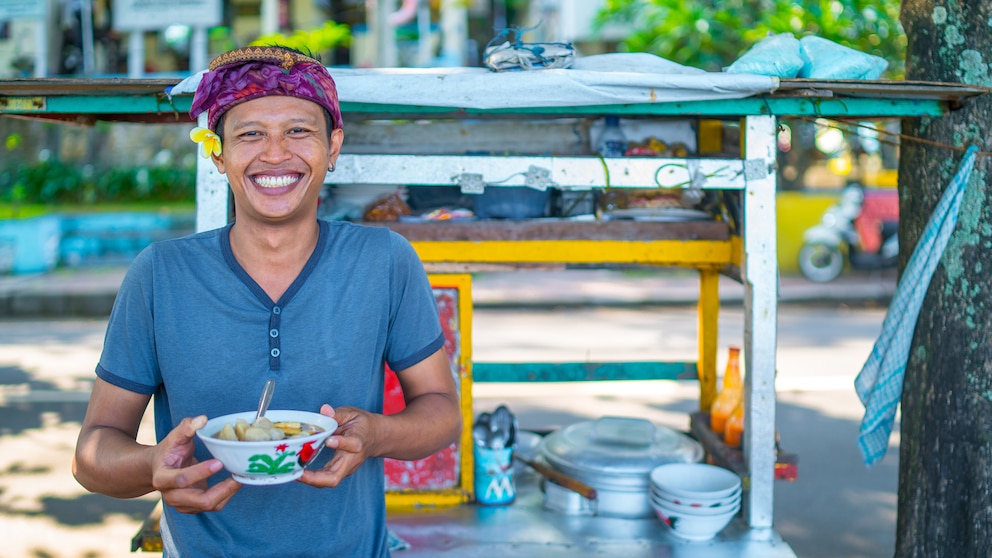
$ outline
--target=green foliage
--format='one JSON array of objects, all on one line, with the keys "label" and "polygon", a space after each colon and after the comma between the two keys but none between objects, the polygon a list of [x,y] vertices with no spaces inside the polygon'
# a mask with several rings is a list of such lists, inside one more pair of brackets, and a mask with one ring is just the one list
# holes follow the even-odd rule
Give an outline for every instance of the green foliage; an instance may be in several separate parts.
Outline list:
[{"label": "green foliage", "polygon": [[209,52],[214,53],[219,53],[231,50],[239,46],[236,42],[231,27],[221,26],[216,27],[211,27],[208,31],[208,36]]},{"label": "green foliage", "polygon": [[113,203],[190,201],[195,199],[195,184],[196,174],[194,168],[161,167],[113,168],[97,173],[84,167],[68,165],[55,159],[49,160],[0,170],[0,202],[14,205],[27,204],[42,204],[49,205]]},{"label": "green foliage", "polygon": [[278,45],[293,48],[302,52],[318,55],[340,45],[348,45],[351,40],[350,28],[345,24],[339,24],[329,19],[320,27],[308,30],[297,30],[289,35],[277,33],[262,36],[251,42],[249,46],[269,46]]},{"label": "green foliage", "polygon": [[735,60],[757,42],[769,34],[791,33],[798,38],[808,35],[815,35],[869,54],[880,56],[890,62],[886,76],[897,79],[903,76],[907,41],[899,20],[900,0],[714,0],[607,0],[596,21],[596,25],[618,24],[630,27],[632,32],[620,45],[623,50],[631,52],[648,52],[678,63],[717,72]]}]

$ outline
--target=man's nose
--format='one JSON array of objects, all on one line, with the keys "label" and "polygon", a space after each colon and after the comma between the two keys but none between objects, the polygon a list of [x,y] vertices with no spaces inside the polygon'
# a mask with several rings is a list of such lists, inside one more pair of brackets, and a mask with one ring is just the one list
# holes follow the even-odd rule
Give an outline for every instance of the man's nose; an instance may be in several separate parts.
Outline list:
[{"label": "man's nose", "polygon": [[291,157],[291,152],[289,148],[287,139],[282,137],[274,137],[266,141],[265,147],[262,153],[262,160],[272,163],[285,161]]}]

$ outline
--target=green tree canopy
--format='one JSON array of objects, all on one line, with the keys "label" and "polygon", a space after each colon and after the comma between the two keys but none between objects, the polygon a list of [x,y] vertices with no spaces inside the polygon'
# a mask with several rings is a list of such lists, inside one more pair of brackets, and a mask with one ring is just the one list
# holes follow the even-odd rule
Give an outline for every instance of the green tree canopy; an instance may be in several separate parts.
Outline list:
[{"label": "green tree canopy", "polygon": [[620,43],[620,49],[631,52],[648,52],[678,63],[717,72],[735,60],[756,42],[770,34],[791,33],[798,38],[808,35],[815,35],[869,54],[880,56],[890,62],[886,76],[898,79],[903,77],[906,46],[906,37],[899,20],[900,0],[607,0],[597,19],[597,25],[621,24],[631,29],[630,35]]},{"label": "green tree canopy", "polygon": [[249,46],[260,46],[279,45],[289,47],[311,55],[318,56],[337,46],[350,44],[352,38],[349,26],[345,24],[340,24],[330,20],[325,22],[319,27],[307,30],[297,30],[288,35],[277,33],[260,36],[249,44]]}]

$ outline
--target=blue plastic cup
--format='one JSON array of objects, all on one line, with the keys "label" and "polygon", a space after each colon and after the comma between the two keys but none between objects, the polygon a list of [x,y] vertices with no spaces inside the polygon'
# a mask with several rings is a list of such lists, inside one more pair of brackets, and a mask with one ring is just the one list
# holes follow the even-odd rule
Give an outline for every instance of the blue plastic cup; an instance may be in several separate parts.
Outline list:
[{"label": "blue plastic cup", "polygon": [[474,451],[475,465],[474,470],[475,476],[474,481],[476,501],[480,504],[487,505],[502,505],[512,503],[516,496],[512,464],[512,448],[497,449],[475,446]]}]

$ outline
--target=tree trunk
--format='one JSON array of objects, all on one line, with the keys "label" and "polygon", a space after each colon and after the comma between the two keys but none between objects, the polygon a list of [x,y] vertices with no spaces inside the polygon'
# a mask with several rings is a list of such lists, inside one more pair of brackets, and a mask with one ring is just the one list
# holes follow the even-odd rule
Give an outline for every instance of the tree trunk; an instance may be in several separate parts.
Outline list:
[{"label": "tree trunk", "polygon": [[[992,181],[990,157],[979,154],[963,199],[956,229],[935,272],[918,319],[903,385],[896,557],[987,557],[992,555],[992,320]],[[957,170],[965,147],[976,144],[981,152],[992,151],[992,98],[980,97],[941,118],[905,119],[903,134],[943,144],[930,145],[907,138],[902,139],[899,174],[900,206],[900,261],[904,268],[939,198]],[[992,86],[992,32],[992,0],[902,0],[901,20],[908,36],[907,79]]]}]

